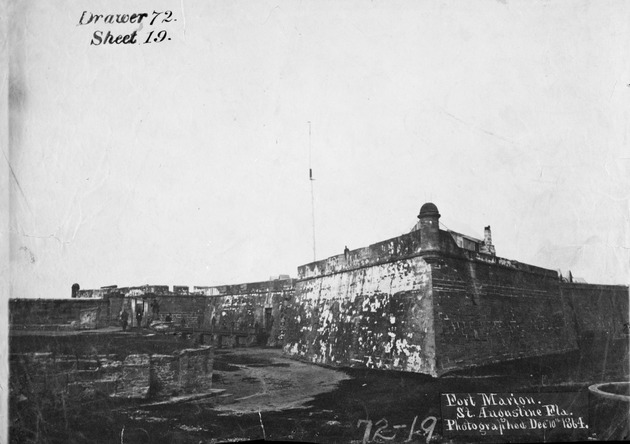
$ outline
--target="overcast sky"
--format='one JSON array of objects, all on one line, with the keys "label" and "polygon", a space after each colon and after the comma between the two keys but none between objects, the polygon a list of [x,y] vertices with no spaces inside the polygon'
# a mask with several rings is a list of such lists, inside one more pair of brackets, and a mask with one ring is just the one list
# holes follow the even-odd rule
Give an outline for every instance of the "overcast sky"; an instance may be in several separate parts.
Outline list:
[{"label": "overcast sky", "polygon": [[[10,60],[11,267],[12,297],[68,297],[74,281],[86,289],[115,284],[215,285],[263,280],[280,273],[295,276],[297,266],[313,261],[311,198],[309,178],[309,124],[310,120],[317,258],[321,259],[409,232],[424,201],[436,203],[446,227],[482,238],[484,225],[491,225],[497,255],[548,268],[567,270],[594,283],[627,283],[630,264],[630,156],[628,145],[630,82],[630,3],[625,1],[160,1],[74,1],[12,1]],[[149,25],[77,25],[84,10],[96,14],[147,12],[171,10],[174,21]],[[94,31],[119,35],[138,30],[138,41],[165,29],[170,40],[146,44],[90,46]]]}]

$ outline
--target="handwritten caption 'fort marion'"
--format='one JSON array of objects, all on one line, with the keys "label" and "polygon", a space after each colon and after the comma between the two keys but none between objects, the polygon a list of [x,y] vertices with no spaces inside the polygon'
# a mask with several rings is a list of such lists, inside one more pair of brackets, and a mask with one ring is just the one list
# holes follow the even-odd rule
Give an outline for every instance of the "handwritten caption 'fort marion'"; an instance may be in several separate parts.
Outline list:
[{"label": "handwritten caption 'fort marion'", "polygon": [[585,414],[578,414],[578,410],[584,410],[587,404],[583,394],[572,392],[570,393],[445,393],[441,395],[443,430],[444,436],[463,435],[469,436],[502,435],[536,435],[549,437],[555,435],[586,435],[589,429]]},{"label": "handwritten caption 'fort marion'", "polygon": [[170,10],[165,11],[141,12],[131,13],[99,14],[84,10],[79,19],[77,26],[93,26],[98,28],[91,35],[90,46],[115,45],[152,44],[166,42],[171,40],[167,27],[177,21]]}]

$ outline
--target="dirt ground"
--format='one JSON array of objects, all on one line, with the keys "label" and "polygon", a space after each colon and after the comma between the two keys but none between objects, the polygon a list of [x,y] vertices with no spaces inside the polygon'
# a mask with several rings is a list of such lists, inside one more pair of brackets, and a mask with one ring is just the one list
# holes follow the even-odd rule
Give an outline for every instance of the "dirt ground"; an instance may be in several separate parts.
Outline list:
[{"label": "dirt ground", "polygon": [[587,409],[587,387],[593,383],[628,379],[628,344],[624,342],[594,348],[587,354],[578,352],[492,365],[433,378],[426,375],[358,369],[333,369],[288,359],[277,349],[242,349],[216,350],[212,388],[222,390],[210,397],[179,403],[156,405],[139,402],[132,403],[103,399],[87,405],[48,409],[44,406],[35,414],[22,405],[12,405],[12,442],[77,443],[210,443],[256,440],[329,443],[406,442],[471,442],[470,438],[444,437],[442,430],[440,393],[495,392],[564,392],[575,395],[576,408]]},{"label": "dirt ground", "polygon": [[234,352],[218,351],[215,361],[213,388],[223,389],[227,391],[216,399],[208,399],[198,404],[211,404],[214,410],[229,415],[233,414],[237,415],[304,408],[317,395],[334,390],[342,380],[351,379],[346,373],[327,368],[307,364],[286,358],[280,350],[268,349],[241,349]]}]

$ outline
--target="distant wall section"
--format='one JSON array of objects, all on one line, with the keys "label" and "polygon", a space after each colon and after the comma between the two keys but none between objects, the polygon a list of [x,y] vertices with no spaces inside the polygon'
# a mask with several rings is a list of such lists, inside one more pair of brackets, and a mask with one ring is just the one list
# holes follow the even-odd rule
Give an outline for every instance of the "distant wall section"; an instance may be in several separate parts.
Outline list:
[{"label": "distant wall section", "polygon": [[[134,287],[124,287],[110,286],[95,290],[77,290],[75,298],[59,299],[10,299],[10,324],[13,329],[89,329],[120,325],[120,314],[123,309],[128,313],[129,328],[147,328],[155,321],[166,321],[168,315],[174,329],[196,332],[212,338],[217,346],[228,347],[257,345],[279,347],[284,343],[286,324],[285,308],[294,291],[295,280],[287,277],[268,281],[210,287],[196,287],[191,293],[186,286],[174,286],[172,292],[165,285],[149,285]],[[137,317],[138,312],[142,312],[142,317]]]},{"label": "distant wall section", "polygon": [[10,324],[12,328],[19,329],[91,329],[103,327],[109,325],[109,301],[104,299],[69,299],[10,299],[9,303],[10,313]]},{"label": "distant wall section", "polygon": [[[163,321],[169,315],[175,328],[197,330],[211,336],[218,347],[229,347],[259,345],[277,347],[283,345],[285,326],[285,307],[287,302],[293,295],[294,279],[277,280],[211,287],[194,287],[200,289],[196,293],[182,294],[159,294],[135,292],[124,298],[124,303],[133,320],[138,306],[142,306],[146,316],[151,316],[153,320],[152,304],[155,300],[159,307],[159,319]],[[146,326],[148,319],[144,319],[142,325]]]},{"label": "distant wall section", "polygon": [[612,285],[597,285],[573,283],[561,283],[560,290],[568,304],[579,340],[607,337],[615,339],[628,338],[629,308],[629,296],[628,287]]}]

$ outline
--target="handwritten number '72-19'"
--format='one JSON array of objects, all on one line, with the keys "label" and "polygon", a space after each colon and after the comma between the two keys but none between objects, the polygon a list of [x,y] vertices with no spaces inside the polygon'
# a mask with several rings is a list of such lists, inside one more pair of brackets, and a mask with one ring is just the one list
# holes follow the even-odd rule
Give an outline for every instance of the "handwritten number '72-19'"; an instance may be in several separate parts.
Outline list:
[{"label": "handwritten number '72-19'", "polygon": [[[395,431],[393,435],[386,435],[384,431],[388,428],[388,421],[384,418],[373,424],[372,420],[359,420],[357,424],[357,428],[361,428],[361,425],[365,424],[365,432],[362,440],[362,444],[367,444],[379,440],[389,441],[395,439],[396,435]],[[437,422],[437,418],[433,416],[426,417],[420,425],[421,431],[416,431],[415,429],[418,417],[415,416],[407,438],[404,442],[411,442],[415,435],[426,435],[426,443],[428,444],[431,439]],[[373,426],[378,428],[370,438]],[[395,428],[393,429],[404,428],[407,426],[393,426]]]}]

